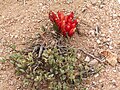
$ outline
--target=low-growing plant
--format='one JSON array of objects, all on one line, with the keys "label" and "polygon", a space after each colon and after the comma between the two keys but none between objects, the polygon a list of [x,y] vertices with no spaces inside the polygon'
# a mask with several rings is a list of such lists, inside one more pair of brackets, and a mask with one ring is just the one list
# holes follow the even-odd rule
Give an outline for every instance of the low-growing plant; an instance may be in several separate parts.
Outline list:
[{"label": "low-growing plant", "polygon": [[44,83],[48,86],[45,86],[51,90],[73,90],[77,89],[81,90],[82,86],[82,79],[88,77],[89,75],[90,69],[88,65],[84,63],[80,63],[76,62],[80,59],[77,59],[76,52],[77,54],[76,49],[75,49],[71,47],[67,47],[55,45],[56,46],[50,46],[46,47],[41,45],[40,47],[34,48],[33,52],[29,52],[26,54],[20,52],[16,52],[14,53],[10,56],[11,62],[14,65],[15,69],[17,75],[21,75],[24,76],[24,83],[25,85],[29,85],[36,90],[40,90]]}]

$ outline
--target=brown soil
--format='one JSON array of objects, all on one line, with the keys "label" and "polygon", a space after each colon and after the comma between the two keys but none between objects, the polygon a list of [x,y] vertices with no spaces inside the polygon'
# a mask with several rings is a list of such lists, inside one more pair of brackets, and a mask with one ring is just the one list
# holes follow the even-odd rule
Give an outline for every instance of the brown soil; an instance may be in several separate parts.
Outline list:
[{"label": "brown soil", "polygon": [[[120,53],[120,5],[117,0],[0,0],[0,58],[7,55],[7,57],[10,53],[10,49],[4,45],[13,44],[17,45],[18,49],[26,47],[25,46],[21,45],[29,40],[29,38],[34,38],[37,33],[41,33],[41,26],[47,24],[45,23],[50,23],[49,19],[48,18],[48,12],[51,10],[56,11],[61,10],[65,10],[67,14],[71,11],[75,12],[75,16],[79,19],[79,30],[81,34],[79,35],[75,34],[74,39],[70,44],[75,46],[81,48],[89,53],[96,55],[100,52],[104,50],[109,50],[118,55],[119,57]],[[104,70],[103,70],[98,74],[93,77],[89,78],[91,82],[87,85],[85,86],[90,90],[120,90],[120,65],[119,63],[114,67],[108,65]],[[0,90],[19,90],[21,84],[18,77],[16,76],[15,76],[13,67],[9,64],[8,63],[4,64],[0,63]],[[99,32],[95,31],[98,26],[99,28]],[[72,2],[67,2],[70,1]]]}]

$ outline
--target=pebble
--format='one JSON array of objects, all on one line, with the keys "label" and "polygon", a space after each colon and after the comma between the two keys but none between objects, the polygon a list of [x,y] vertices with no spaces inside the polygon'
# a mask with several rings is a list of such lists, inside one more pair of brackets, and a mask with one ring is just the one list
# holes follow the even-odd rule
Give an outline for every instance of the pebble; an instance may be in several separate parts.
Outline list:
[{"label": "pebble", "polygon": [[88,56],[86,56],[85,61],[88,62],[90,61],[90,57]]},{"label": "pebble", "polygon": [[97,0],[91,0],[91,2],[94,6],[97,2]]},{"label": "pebble", "polygon": [[116,86],[116,81],[114,80],[112,80],[112,84]]},{"label": "pebble", "polygon": [[101,34],[102,37],[105,37],[105,34]]},{"label": "pebble", "polygon": [[104,81],[100,79],[99,82],[100,83]]},{"label": "pebble", "polygon": [[117,72],[114,68],[113,72],[116,73]]},{"label": "pebble", "polygon": [[77,53],[77,58],[79,59],[81,55],[80,53]]},{"label": "pebble", "polygon": [[110,38],[107,39],[108,43],[109,42],[113,40]]},{"label": "pebble", "polygon": [[94,75],[95,78],[99,76],[98,72],[96,75]]},{"label": "pebble", "polygon": [[93,66],[91,65],[97,65],[98,63],[99,62],[95,59],[94,59],[90,61],[89,64],[89,65]]},{"label": "pebble", "polygon": [[98,39],[97,42],[99,44],[102,42]]},{"label": "pebble", "polygon": [[113,47],[111,46],[109,46],[109,49],[113,49]]},{"label": "pebble", "polygon": [[94,80],[92,83],[93,87],[97,86],[96,85],[96,82]]}]

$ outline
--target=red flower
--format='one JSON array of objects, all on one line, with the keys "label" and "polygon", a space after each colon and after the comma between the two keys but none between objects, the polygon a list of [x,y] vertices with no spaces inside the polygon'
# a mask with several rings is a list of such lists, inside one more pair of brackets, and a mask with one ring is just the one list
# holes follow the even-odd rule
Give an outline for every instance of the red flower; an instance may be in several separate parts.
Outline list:
[{"label": "red flower", "polygon": [[68,35],[69,37],[73,36],[74,32],[75,32],[76,26],[78,23],[76,19],[72,19],[74,18],[74,13],[72,12],[68,15],[66,15],[65,17],[64,12],[60,11],[57,12],[57,16],[54,12],[50,11],[49,14],[49,18],[52,22],[56,24],[59,30],[63,36],[64,36]]}]

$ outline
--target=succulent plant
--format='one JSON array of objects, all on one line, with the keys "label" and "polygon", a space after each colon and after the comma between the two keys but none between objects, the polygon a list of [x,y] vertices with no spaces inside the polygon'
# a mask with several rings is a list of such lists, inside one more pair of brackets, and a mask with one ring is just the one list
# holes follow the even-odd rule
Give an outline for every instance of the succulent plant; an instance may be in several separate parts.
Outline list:
[{"label": "succulent plant", "polygon": [[75,34],[76,27],[78,23],[77,19],[74,19],[74,13],[72,12],[68,15],[65,16],[63,11],[59,11],[58,10],[57,15],[52,11],[50,11],[49,14],[49,18],[55,26],[57,26],[59,32],[64,36],[69,36],[69,37],[73,36],[74,32]]},{"label": "succulent plant", "polygon": [[[58,45],[48,46],[46,47],[41,45],[40,47],[35,50],[32,50],[35,52],[29,52],[26,54],[18,52],[16,52],[10,56],[11,62],[14,65],[16,72],[17,75],[21,75],[24,76],[24,81],[23,79],[24,84],[28,86],[31,85],[35,90],[42,89],[41,87],[45,81],[47,83],[47,87],[51,90],[68,90],[81,89],[82,84],[81,83],[83,78],[86,78],[94,73],[90,67],[86,64],[82,62],[80,63],[78,63],[78,59],[79,60],[76,55],[77,55],[76,49],[75,49],[71,47],[64,46],[64,47]],[[43,49],[40,48],[42,47]],[[40,55],[39,53],[40,51]]]}]

